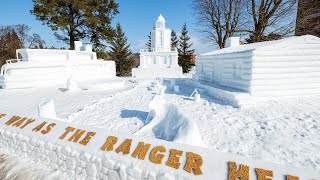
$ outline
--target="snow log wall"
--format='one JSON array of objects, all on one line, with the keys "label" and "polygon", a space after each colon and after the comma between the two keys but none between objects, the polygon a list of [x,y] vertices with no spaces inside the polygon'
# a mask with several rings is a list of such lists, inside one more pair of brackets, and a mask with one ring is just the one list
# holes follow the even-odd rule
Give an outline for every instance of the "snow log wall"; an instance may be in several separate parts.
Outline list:
[{"label": "snow log wall", "polygon": [[298,43],[294,43],[290,45],[286,44],[281,44],[274,46],[266,47],[260,50],[253,51],[252,60],[251,86],[250,89],[251,95],[256,96],[295,96],[320,94],[320,42],[313,44],[311,40]]},{"label": "snow log wall", "polygon": [[219,86],[229,87],[233,89],[239,90],[250,93],[253,96],[284,96],[311,95],[320,94],[320,43],[314,43],[307,41],[289,45],[285,43],[283,44],[269,46],[251,51],[230,53],[204,56],[201,56],[197,63],[197,71],[198,79],[211,82]]},{"label": "snow log wall", "polygon": [[203,80],[206,81],[211,82],[219,86],[223,86],[228,87],[246,92],[250,92],[250,86],[252,63],[252,52],[247,52],[245,53],[222,54],[211,56],[201,56],[197,62],[197,73],[199,80]]},{"label": "snow log wall", "polygon": [[261,180],[267,177],[279,180],[310,180],[320,177],[320,172],[310,169],[303,169],[254,160],[243,157],[228,154],[224,154],[213,150],[195,147],[155,139],[136,137],[138,136],[121,134],[103,129],[84,127],[53,120],[38,118],[22,117],[0,113],[0,148],[5,149],[13,153],[29,159],[47,168],[52,171],[57,171],[66,175],[72,179],[174,179],[221,179],[236,180],[238,176],[242,179],[256,179]]}]

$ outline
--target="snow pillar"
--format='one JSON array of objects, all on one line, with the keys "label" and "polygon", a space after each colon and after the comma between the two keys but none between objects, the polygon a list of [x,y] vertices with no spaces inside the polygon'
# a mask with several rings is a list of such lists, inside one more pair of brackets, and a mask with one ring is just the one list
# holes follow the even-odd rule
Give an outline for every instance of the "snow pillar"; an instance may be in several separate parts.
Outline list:
[{"label": "snow pillar", "polygon": [[77,51],[81,51],[82,46],[82,42],[80,41],[74,41],[75,49]]},{"label": "snow pillar", "polygon": [[226,41],[226,47],[225,45],[226,49],[228,47],[235,47],[240,45],[240,37],[229,37]]},{"label": "snow pillar", "polygon": [[170,63],[170,68],[177,68],[178,66],[178,55],[170,55],[170,59],[171,65]]}]

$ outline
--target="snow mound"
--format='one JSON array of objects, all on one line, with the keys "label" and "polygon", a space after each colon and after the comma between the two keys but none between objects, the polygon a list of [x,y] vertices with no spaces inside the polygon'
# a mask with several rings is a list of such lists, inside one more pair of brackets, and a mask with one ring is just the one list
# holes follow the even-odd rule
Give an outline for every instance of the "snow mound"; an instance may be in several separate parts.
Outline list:
[{"label": "snow mound", "polygon": [[155,95],[152,99],[149,105],[150,112],[145,122],[147,124],[139,130],[139,131],[135,133],[136,135],[153,134],[156,138],[165,140],[170,141],[196,146],[207,147],[203,141],[196,123],[190,120],[181,113],[177,106],[173,105],[175,104],[166,103],[162,95]]},{"label": "snow mound", "polygon": [[54,101],[52,100],[47,100],[42,103],[40,105],[39,103],[38,110],[39,117],[52,119],[56,119],[57,118],[55,108]]}]

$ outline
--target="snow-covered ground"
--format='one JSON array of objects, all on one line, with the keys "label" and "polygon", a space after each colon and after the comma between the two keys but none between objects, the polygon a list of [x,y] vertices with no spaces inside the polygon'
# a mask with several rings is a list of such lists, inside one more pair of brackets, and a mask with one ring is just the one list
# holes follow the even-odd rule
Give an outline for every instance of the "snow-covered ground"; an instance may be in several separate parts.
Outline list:
[{"label": "snow-covered ground", "polygon": [[[208,96],[200,92],[202,99],[198,104],[188,97],[195,89],[185,83],[185,78],[177,81],[181,92],[175,93],[170,89],[168,80],[164,82],[167,88],[164,98],[168,104],[172,104],[179,108],[180,114],[196,124],[204,143],[210,148],[222,151],[281,164],[287,164],[298,167],[311,168],[320,168],[320,114],[320,97],[313,97],[301,99],[289,99],[266,102],[241,108],[235,108],[220,100]],[[106,91],[102,90],[88,91],[67,92],[54,88],[0,91],[0,112],[37,116],[37,105],[48,99],[53,99],[56,106],[57,117],[64,121],[87,126],[92,126],[122,132],[133,133],[151,138],[158,136],[150,131],[146,133],[138,133],[141,128],[148,124],[146,120],[149,113],[148,105],[155,94],[152,90],[150,80],[136,84],[127,82],[125,88]],[[191,141],[194,139],[186,139]]]}]

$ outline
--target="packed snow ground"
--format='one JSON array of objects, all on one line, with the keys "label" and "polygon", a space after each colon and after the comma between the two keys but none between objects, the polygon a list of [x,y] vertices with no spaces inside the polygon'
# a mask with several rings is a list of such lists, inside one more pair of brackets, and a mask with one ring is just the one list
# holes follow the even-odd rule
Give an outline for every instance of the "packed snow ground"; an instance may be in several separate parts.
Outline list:
[{"label": "packed snow ground", "polygon": [[[170,89],[168,80],[163,83],[168,87],[164,97],[167,103],[174,104],[184,116],[196,124],[204,142],[208,147],[222,151],[281,164],[287,164],[298,167],[311,168],[320,168],[320,119],[320,97],[315,97],[300,99],[289,99],[267,102],[241,108],[235,108],[218,99],[207,96],[204,92],[200,92],[202,99],[198,104],[188,97],[193,92],[194,88],[186,84],[184,78],[176,82],[180,87],[180,93],[175,93]],[[148,105],[155,94],[152,90],[150,80],[138,84],[128,83],[126,87],[121,89],[105,91],[101,90],[91,91],[81,91],[72,93],[64,92],[55,88],[0,91],[0,112],[7,112],[26,115],[37,115],[37,106],[46,99],[53,99],[56,104],[57,117],[64,121],[87,126],[92,126],[117,131],[137,134],[141,128],[148,124],[146,120],[149,113]],[[157,137],[153,132],[139,134],[147,137]]]}]

